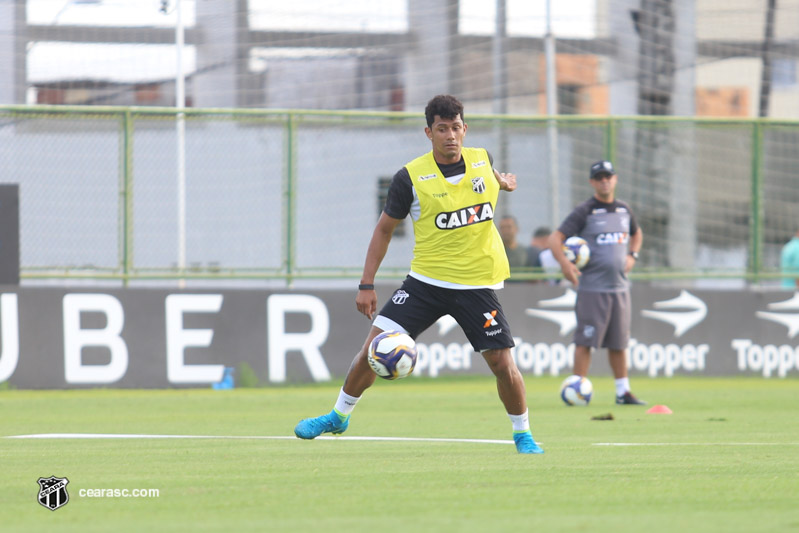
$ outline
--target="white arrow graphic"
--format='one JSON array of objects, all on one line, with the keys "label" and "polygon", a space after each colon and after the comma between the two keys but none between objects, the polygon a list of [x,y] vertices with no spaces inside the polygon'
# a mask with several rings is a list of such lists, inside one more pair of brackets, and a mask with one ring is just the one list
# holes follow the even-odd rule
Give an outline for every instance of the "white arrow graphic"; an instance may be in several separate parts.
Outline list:
[{"label": "white arrow graphic", "polygon": [[529,308],[524,311],[528,315],[538,317],[554,322],[560,326],[559,332],[561,336],[565,336],[575,329],[577,322],[574,310],[574,306],[576,302],[576,293],[572,289],[568,289],[562,296],[546,300],[542,300],[538,302],[541,307],[568,307],[570,310],[546,310]]},{"label": "white arrow graphic", "polygon": [[576,303],[576,298],[577,296],[575,291],[571,289],[567,289],[565,293],[561,296],[554,298],[546,300],[540,300],[538,304],[542,307],[571,307],[573,308]]},{"label": "white arrow graphic", "polygon": [[687,331],[702,321],[707,316],[707,306],[703,301],[683,289],[678,297],[668,300],[655,302],[653,307],[665,309],[673,309],[677,308],[692,309],[689,311],[661,311],[643,310],[642,315],[646,317],[665,322],[671,324],[675,329],[675,336],[679,337]]},{"label": "white arrow graphic", "polygon": [[[788,334],[789,338],[794,338],[799,332],[799,314],[787,313],[776,313],[761,311],[757,311],[755,315],[759,318],[772,321],[784,325],[788,328]],[[768,309],[781,310],[799,310],[799,291],[793,297],[782,302],[772,303],[768,305]]]},{"label": "white arrow graphic", "polygon": [[450,315],[444,315],[438,319],[436,323],[438,326],[440,336],[444,336],[448,333],[458,325],[456,320]]}]

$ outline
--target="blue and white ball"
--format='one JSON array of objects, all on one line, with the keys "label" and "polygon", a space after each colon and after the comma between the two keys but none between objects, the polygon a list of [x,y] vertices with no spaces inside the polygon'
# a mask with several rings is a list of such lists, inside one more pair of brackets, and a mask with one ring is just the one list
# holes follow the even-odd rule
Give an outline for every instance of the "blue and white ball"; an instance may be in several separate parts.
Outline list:
[{"label": "blue and white ball", "polygon": [[582,238],[578,236],[572,236],[565,240],[563,247],[564,254],[569,261],[576,265],[578,269],[582,269],[588,262],[590,258],[590,249],[587,242]]},{"label": "blue and white ball", "polygon": [[372,369],[379,377],[390,380],[400,379],[408,376],[413,372],[417,360],[418,354],[415,342],[408,334],[394,331],[385,331],[376,336],[369,345],[367,356],[368,363]]},{"label": "blue and white ball", "polygon": [[593,388],[591,381],[586,377],[575,375],[571,375],[565,379],[561,386],[560,393],[561,398],[568,406],[587,406],[592,398]]}]

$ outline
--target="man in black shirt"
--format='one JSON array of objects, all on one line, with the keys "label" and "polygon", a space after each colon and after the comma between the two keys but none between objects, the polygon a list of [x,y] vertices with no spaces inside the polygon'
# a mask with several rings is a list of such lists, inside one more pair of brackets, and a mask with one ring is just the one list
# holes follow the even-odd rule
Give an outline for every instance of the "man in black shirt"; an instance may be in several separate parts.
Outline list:
[{"label": "man in black shirt", "polygon": [[[647,403],[636,398],[630,391],[626,353],[630,335],[631,311],[629,282],[627,274],[635,264],[644,237],[629,206],[614,197],[618,178],[611,161],[598,161],[591,166],[589,182],[596,192],[591,198],[577,206],[550,237],[550,249],[560,265],[564,276],[578,289],[575,310],[578,319],[575,334],[574,375],[586,376],[590,366],[592,348],[607,348],[616,386],[616,403],[640,405]],[[566,258],[562,247],[565,240],[574,234],[586,240],[591,252],[589,262],[580,270]]]}]

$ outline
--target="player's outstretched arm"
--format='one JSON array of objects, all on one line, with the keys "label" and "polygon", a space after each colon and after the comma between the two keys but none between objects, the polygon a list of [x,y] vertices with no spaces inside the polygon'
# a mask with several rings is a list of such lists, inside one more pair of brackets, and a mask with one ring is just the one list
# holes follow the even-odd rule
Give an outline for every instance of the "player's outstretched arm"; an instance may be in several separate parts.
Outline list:
[{"label": "player's outstretched arm", "polygon": [[[374,284],[375,276],[386,253],[394,231],[402,219],[395,219],[383,212],[374,230],[367,252],[362,276],[360,282],[362,284]],[[372,320],[377,308],[377,293],[373,290],[359,290],[356,299],[357,310]]]},{"label": "player's outstretched arm", "polygon": [[501,173],[494,169],[494,174],[500,186],[500,189],[506,191],[511,192],[515,190],[517,185],[516,180],[516,175],[511,173]]}]

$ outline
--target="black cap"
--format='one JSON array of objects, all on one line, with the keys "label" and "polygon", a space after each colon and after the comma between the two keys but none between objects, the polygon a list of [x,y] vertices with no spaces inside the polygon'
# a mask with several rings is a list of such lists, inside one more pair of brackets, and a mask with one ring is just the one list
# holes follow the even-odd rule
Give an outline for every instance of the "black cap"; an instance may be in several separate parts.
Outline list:
[{"label": "black cap", "polygon": [[590,170],[590,178],[594,180],[597,176],[604,175],[613,175],[616,173],[614,168],[611,162],[606,160],[598,161],[591,165]]}]

